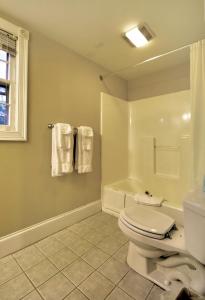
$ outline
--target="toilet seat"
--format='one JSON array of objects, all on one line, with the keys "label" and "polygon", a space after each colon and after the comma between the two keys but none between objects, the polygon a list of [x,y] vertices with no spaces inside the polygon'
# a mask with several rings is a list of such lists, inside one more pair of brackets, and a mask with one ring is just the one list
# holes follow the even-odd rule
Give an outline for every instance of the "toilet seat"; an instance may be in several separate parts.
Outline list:
[{"label": "toilet seat", "polygon": [[163,239],[165,238],[167,233],[172,229],[175,223],[175,220],[168,216],[155,210],[139,205],[135,206],[134,208],[134,206],[127,208],[126,208],[121,212],[120,217],[120,221],[126,226],[133,231],[143,235],[149,237],[156,239]]}]

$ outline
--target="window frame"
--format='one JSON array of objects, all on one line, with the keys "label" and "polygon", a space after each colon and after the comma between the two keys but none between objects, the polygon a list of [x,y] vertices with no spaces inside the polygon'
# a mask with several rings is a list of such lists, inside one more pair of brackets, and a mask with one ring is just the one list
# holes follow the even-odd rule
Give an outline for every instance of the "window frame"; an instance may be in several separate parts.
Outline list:
[{"label": "window frame", "polygon": [[17,44],[17,53],[15,58],[15,98],[11,97],[9,100],[12,107],[12,114],[10,122],[10,125],[0,125],[0,140],[11,141],[27,141],[27,89],[28,79],[27,81],[28,73],[28,47],[29,33],[28,31],[5,20],[0,17],[0,28],[18,37]]}]

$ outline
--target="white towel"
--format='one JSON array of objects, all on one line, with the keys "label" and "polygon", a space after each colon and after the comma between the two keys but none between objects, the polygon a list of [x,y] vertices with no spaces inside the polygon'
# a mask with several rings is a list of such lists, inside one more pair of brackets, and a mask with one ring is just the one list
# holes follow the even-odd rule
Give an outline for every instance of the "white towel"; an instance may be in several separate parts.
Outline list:
[{"label": "white towel", "polygon": [[156,206],[161,206],[164,200],[162,197],[157,198],[159,197],[150,196],[145,194],[139,193],[126,193],[126,201],[128,206],[128,204],[131,205],[136,204],[136,203],[141,205]]},{"label": "white towel", "polygon": [[93,145],[93,137],[94,135],[92,127],[80,126],[78,129],[77,139],[76,154],[75,169],[78,170],[78,173],[87,173],[92,171],[92,165]]},{"label": "white towel", "polygon": [[73,130],[71,125],[62,123],[59,123],[55,124],[52,130],[52,157],[51,159],[52,171],[51,173],[53,177],[57,176],[61,176],[65,174],[70,173],[73,171]]},{"label": "white towel", "polygon": [[138,204],[154,206],[161,206],[162,202],[164,201],[163,198],[160,198],[144,194],[136,194],[135,196],[135,200]]}]

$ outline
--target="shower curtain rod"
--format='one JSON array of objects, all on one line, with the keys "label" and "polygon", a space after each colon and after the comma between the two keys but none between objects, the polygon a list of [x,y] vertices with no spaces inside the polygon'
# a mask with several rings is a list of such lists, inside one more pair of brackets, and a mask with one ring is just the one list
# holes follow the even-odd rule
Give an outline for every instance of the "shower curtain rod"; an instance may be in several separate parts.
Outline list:
[{"label": "shower curtain rod", "polygon": [[125,67],[113,72],[108,73],[104,75],[100,75],[99,77],[101,81],[103,81],[102,80],[115,75],[130,68],[134,68],[146,63],[160,58],[168,55],[175,52],[182,50],[191,46],[193,44],[188,44],[186,45],[181,47],[161,54],[156,56],[152,57],[140,62],[133,65],[128,65],[130,66]]}]

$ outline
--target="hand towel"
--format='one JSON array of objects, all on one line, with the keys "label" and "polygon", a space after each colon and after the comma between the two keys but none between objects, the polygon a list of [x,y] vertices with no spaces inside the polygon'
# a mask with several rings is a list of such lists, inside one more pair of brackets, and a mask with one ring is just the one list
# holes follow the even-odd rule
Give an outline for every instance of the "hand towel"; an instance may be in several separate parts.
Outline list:
[{"label": "hand towel", "polygon": [[161,206],[164,200],[163,198],[159,197],[152,196],[140,193],[126,193],[126,202],[130,204],[129,205],[136,203],[141,205],[156,206]]},{"label": "hand towel", "polygon": [[75,168],[78,172],[79,173],[87,173],[92,171],[92,166],[93,146],[93,137],[94,135],[93,130],[91,127],[81,126],[79,128],[78,126],[77,140],[76,155]]},{"label": "hand towel", "polygon": [[135,196],[135,200],[138,204],[154,206],[161,206],[163,201],[165,200],[163,198],[159,198],[157,197],[144,194],[136,194]]},{"label": "hand towel", "polygon": [[58,176],[63,176],[64,174],[71,173],[73,170],[73,129],[71,125],[63,123],[56,123],[58,124],[54,124],[54,126],[52,130],[52,157],[51,159],[52,171],[51,173],[53,177]]}]

